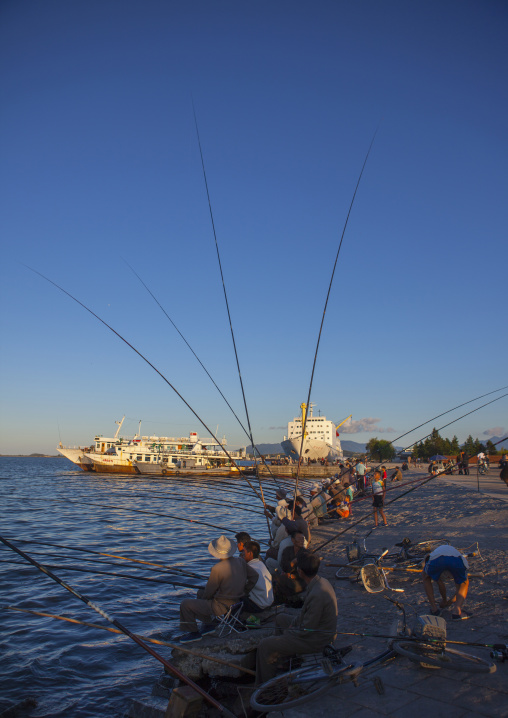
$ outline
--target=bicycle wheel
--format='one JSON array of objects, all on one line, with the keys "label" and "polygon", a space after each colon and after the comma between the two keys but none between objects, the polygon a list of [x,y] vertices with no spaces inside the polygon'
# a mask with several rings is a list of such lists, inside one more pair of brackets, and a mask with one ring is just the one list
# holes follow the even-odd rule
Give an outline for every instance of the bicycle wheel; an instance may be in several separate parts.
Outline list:
[{"label": "bicycle wheel", "polygon": [[432,646],[414,641],[400,641],[394,640],[392,646],[393,650],[415,662],[456,671],[464,671],[476,673],[492,673],[496,671],[496,665],[490,661],[453,649],[446,647],[441,651]]},{"label": "bicycle wheel", "polygon": [[325,692],[334,686],[339,681],[340,671],[332,676],[326,675],[320,667],[308,667],[285,673],[269,680],[256,689],[252,695],[250,701],[251,707],[259,711],[282,710],[299,705]]}]

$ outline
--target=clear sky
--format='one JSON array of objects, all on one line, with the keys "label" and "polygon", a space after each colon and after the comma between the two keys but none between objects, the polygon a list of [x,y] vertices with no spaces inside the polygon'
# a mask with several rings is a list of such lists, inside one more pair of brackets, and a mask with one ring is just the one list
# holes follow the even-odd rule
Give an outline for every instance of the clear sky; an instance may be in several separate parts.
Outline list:
[{"label": "clear sky", "polygon": [[[110,434],[125,413],[124,435],[133,434],[142,418],[142,433],[176,435],[205,431],[164,382],[113,334],[62,293],[25,267],[24,263],[53,279],[91,308],[148,357],[213,429],[235,446],[249,443],[199,365],[126,263],[134,267],[180,329],[243,419],[242,402],[216,255],[192,111],[195,103],[215,223],[255,442],[279,442],[307,394],[318,331],[335,254],[359,172],[374,131],[379,128],[348,225],[325,320],[312,395],[317,411],[338,422],[352,412],[358,432],[346,437],[363,442],[374,436],[390,439],[454,405],[508,384],[506,319],[508,106],[507,55],[508,4],[501,1],[260,0],[256,2],[179,0],[4,0],[0,6],[1,186],[1,452],[53,452],[60,438],[65,445],[87,444],[96,433]],[[504,398],[442,432],[462,439],[508,429],[508,398]],[[426,434],[426,426],[409,437],[408,443]]]}]

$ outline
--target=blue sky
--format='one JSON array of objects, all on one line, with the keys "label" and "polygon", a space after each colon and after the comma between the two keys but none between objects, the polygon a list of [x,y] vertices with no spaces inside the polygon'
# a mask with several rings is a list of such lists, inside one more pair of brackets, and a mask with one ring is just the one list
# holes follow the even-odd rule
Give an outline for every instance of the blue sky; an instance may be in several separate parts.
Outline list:
[{"label": "blue sky", "polygon": [[[317,409],[337,422],[352,412],[354,420],[380,420],[348,438],[362,442],[374,435],[389,439],[463,401],[506,385],[507,142],[506,39],[508,8],[505,2],[340,2],[189,2],[110,0],[7,2],[0,9],[1,175],[1,452],[52,451],[60,438],[67,445],[86,444],[95,433],[110,434],[124,413],[126,435],[143,419],[143,433],[176,435],[203,430],[189,411],[153,371],[94,318],[23,265],[27,264],[60,284],[108,322],[156,365],[211,427],[237,446],[248,443],[205,374],[124,260],[133,266],[168,312],[239,413],[242,403],[216,255],[192,112],[192,98],[196,108],[214,217],[255,441],[278,442],[307,395],[318,330],[335,253],[359,172],[375,129],[379,129],[349,221],[326,316],[312,394]],[[507,397],[448,428],[444,435],[482,436],[485,431],[508,428]],[[415,441],[426,433],[425,427],[408,438]]]}]

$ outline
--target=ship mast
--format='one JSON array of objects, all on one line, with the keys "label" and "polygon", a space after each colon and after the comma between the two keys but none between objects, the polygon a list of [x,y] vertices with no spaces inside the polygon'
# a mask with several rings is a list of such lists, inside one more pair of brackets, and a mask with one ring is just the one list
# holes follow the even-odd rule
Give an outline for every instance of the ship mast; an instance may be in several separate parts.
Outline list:
[{"label": "ship mast", "polygon": [[115,434],[114,439],[116,440],[125,418],[125,415],[124,415],[121,421],[115,421],[115,422],[118,426],[118,428]]}]

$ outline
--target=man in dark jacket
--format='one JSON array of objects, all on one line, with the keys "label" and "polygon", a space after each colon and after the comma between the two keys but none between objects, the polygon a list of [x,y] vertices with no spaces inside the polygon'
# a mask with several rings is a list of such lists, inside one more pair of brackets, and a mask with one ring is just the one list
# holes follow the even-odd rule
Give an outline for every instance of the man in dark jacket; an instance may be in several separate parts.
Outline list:
[{"label": "man in dark jacket", "polygon": [[337,609],[337,602],[334,589],[327,580],[317,575],[320,562],[319,557],[308,551],[299,551],[297,558],[298,573],[305,583],[307,588],[305,601],[300,613],[297,617],[281,614],[276,619],[276,635],[262,640],[257,648],[256,667],[256,679],[258,684],[263,683],[276,675],[278,661],[285,657],[297,654],[306,654],[319,652],[336,637]]}]

